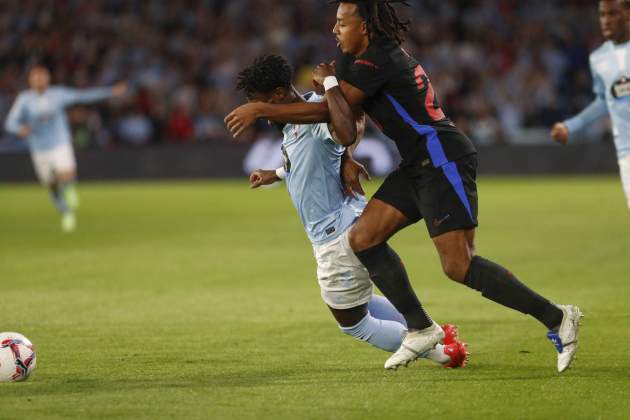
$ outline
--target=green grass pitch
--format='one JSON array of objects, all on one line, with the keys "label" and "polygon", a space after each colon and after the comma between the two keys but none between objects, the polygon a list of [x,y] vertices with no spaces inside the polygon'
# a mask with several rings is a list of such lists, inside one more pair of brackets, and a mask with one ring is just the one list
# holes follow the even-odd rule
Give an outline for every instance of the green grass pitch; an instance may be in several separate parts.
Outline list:
[{"label": "green grass pitch", "polygon": [[422,301],[437,321],[456,323],[473,356],[466,369],[447,370],[422,361],[396,372],[383,371],[386,353],[341,334],[320,299],[312,251],[284,188],[250,191],[244,180],[220,182],[128,183],[82,183],[78,232],[64,236],[44,190],[34,185],[0,184],[0,331],[20,331],[33,340],[38,350],[38,368],[27,383],[0,384],[0,419],[77,418],[349,419],[512,418],[628,418],[630,407],[630,218],[617,176],[586,178],[481,178],[480,183],[480,227],[477,237],[478,253],[504,264],[529,285],[559,303],[578,303],[584,311],[579,357],[570,370],[560,376],[555,370],[556,356],[541,325],[529,318],[494,304],[443,277],[435,251],[422,224],[408,229],[391,241],[402,256]]}]

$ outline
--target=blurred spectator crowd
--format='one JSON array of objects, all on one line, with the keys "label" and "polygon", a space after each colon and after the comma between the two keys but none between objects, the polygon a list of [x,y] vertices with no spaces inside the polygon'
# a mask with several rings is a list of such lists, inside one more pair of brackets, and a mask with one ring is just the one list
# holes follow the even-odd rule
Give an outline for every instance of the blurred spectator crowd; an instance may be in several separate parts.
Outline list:
[{"label": "blurred spectator crowd", "polygon": [[[298,88],[308,91],[312,66],[336,57],[337,49],[331,31],[335,18],[335,7],[324,0],[3,0],[0,16],[0,118],[3,122],[17,93],[26,88],[26,70],[36,60],[45,62],[52,71],[54,84],[85,87],[111,84],[119,80],[128,80],[132,89],[127,99],[102,106],[78,106],[68,111],[77,147],[143,146],[148,144],[230,141],[222,122],[225,114],[245,99],[234,89],[236,74],[262,52],[285,55],[295,67]],[[401,13],[413,22],[404,47],[419,59],[431,77],[447,114],[479,144],[514,142],[532,130],[544,128],[586,106],[592,98],[588,59],[589,52],[601,43],[597,19],[597,2],[586,0],[411,0],[412,6]],[[260,124],[251,138],[264,135],[266,124]]]}]

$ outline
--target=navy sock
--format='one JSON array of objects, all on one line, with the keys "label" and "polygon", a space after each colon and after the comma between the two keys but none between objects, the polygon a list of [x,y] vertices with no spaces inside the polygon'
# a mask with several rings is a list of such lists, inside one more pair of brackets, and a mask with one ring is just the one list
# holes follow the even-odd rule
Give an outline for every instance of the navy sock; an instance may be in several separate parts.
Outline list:
[{"label": "navy sock", "polygon": [[386,242],[366,250],[354,253],[367,269],[373,282],[383,294],[405,318],[408,328],[421,330],[429,327],[434,323],[425,311],[411,286],[407,273],[400,258]]},{"label": "navy sock", "polygon": [[559,326],[563,317],[563,312],[549,301],[529,288],[515,277],[511,272],[497,264],[478,256],[472,259],[469,270],[465,279],[465,285],[473,289],[481,292],[484,297],[505,306],[533,316],[551,330]]}]

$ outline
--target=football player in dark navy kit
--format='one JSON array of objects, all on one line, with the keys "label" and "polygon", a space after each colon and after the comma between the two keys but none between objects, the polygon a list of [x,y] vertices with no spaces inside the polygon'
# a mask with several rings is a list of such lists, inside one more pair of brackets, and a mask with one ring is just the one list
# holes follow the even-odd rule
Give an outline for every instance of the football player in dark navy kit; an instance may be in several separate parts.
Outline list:
[{"label": "football player in dark navy kit", "polygon": [[[401,47],[402,35],[410,24],[399,19],[392,3],[408,3],[402,0],[350,0],[338,2],[337,19],[333,30],[343,55],[337,62],[336,78],[332,73],[323,80],[329,86],[339,83],[346,100],[358,112],[365,112],[384,133],[395,142],[402,158],[399,169],[390,174],[368,204],[364,212],[350,232],[349,241],[355,254],[368,270],[373,281],[406,319],[409,330],[399,350],[386,361],[385,368],[392,369],[404,366],[435,346],[444,335],[440,328],[426,313],[412,288],[401,260],[386,242],[400,230],[423,219],[438,252],[445,274],[453,280],[481,292],[483,296],[505,306],[533,316],[549,329],[548,337],[552,340],[558,352],[558,370],[563,371],[569,367],[577,349],[577,337],[581,312],[575,305],[555,305],[523,284],[508,270],[495,263],[476,255],[474,244],[475,229],[477,225],[476,151],[470,140],[453,125],[441,108],[429,79],[422,66]],[[300,103],[288,105],[248,104],[238,108],[226,117],[225,122],[234,136],[238,136],[258,118],[265,118],[276,122],[309,123],[322,122],[330,119],[326,102],[319,104]],[[344,174],[353,173],[353,160],[346,159]]]}]

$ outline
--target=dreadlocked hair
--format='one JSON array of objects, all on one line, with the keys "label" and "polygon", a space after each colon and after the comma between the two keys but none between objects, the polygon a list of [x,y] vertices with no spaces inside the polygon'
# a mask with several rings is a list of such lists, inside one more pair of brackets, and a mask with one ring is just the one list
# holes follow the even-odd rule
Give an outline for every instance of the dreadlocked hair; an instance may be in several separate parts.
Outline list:
[{"label": "dreadlocked hair", "polygon": [[398,3],[409,7],[409,2],[406,0],[331,0],[330,4],[349,3],[356,4],[358,7],[359,14],[366,23],[370,39],[376,38],[380,38],[393,41],[400,45],[403,41],[403,34],[408,31],[410,22],[401,20],[392,4]]},{"label": "dreadlocked hair", "polygon": [[254,63],[240,72],[237,77],[237,90],[242,91],[249,97],[256,93],[269,93],[279,87],[286,88],[290,88],[293,72],[291,67],[288,63],[285,58],[277,55],[263,55],[255,59]]}]

